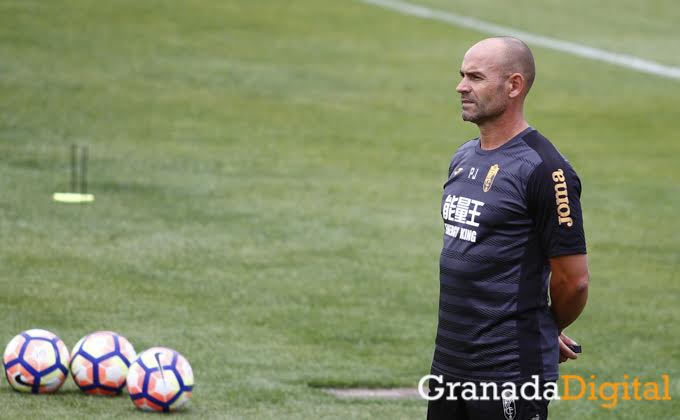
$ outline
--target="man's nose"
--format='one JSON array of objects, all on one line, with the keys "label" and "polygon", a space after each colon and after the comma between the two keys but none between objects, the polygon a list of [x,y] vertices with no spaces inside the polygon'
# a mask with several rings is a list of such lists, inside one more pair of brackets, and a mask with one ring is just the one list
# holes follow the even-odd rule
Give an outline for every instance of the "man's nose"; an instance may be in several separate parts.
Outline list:
[{"label": "man's nose", "polygon": [[466,82],[464,78],[463,80],[460,81],[456,88],[456,90],[458,93],[462,93],[469,92],[469,87]]}]

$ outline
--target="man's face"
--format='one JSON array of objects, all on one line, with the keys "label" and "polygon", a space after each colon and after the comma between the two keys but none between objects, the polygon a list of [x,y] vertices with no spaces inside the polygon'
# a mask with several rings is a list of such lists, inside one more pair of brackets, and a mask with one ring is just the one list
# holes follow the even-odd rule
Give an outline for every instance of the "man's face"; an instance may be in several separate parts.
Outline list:
[{"label": "man's face", "polygon": [[506,90],[507,77],[501,66],[497,57],[499,53],[480,45],[476,45],[469,50],[464,57],[460,72],[462,79],[455,90],[461,95],[462,119],[479,125],[493,120],[505,112],[509,100]]}]

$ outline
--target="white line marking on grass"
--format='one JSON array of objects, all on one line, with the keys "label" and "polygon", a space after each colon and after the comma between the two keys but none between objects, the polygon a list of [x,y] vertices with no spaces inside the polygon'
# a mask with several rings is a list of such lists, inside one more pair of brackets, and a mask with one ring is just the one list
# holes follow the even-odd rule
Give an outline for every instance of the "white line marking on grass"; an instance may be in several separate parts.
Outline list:
[{"label": "white line marking on grass", "polygon": [[571,42],[529,33],[509,27],[498,25],[475,18],[437,10],[398,0],[360,0],[366,3],[394,10],[401,13],[426,19],[439,21],[493,35],[503,35],[517,37],[530,44],[587,58],[636,70],[641,72],[660,76],[668,78],[680,80],[680,68],[665,65],[652,61],[633,56],[611,52]]}]

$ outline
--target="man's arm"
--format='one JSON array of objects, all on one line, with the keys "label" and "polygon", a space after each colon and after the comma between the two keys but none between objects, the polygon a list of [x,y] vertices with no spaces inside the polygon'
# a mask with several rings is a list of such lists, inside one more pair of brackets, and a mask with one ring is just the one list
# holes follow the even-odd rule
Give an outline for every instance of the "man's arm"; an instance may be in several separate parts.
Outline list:
[{"label": "man's arm", "polygon": [[551,309],[555,318],[559,331],[561,331],[577,319],[583,310],[586,304],[588,293],[588,282],[589,278],[587,262],[587,257],[584,253],[580,255],[571,255],[551,258],[550,263],[551,267],[550,290]]},{"label": "man's arm", "polygon": [[583,309],[587,300],[588,274],[585,239],[580,201],[581,189],[580,179],[572,167],[547,140],[542,142],[540,135],[535,134],[531,144],[544,161],[534,169],[528,180],[526,190],[529,213],[533,220],[541,247],[549,259],[552,272],[550,286],[551,309],[559,331],[560,362],[578,357],[568,348],[566,344],[577,344],[560,332],[579,316]]},{"label": "man's arm", "polygon": [[552,271],[550,285],[551,309],[560,332],[559,343],[560,349],[560,363],[570,359],[576,359],[577,355],[567,347],[567,344],[577,344],[573,340],[561,333],[561,331],[573,322],[582,312],[586,304],[588,292],[588,284],[589,278],[586,254],[550,258],[551,270]]}]

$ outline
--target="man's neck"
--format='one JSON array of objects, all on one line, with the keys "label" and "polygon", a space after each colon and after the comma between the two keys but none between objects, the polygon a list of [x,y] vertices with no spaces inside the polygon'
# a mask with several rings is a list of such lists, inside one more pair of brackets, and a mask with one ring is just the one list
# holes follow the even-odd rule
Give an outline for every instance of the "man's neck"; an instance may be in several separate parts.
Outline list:
[{"label": "man's neck", "polygon": [[504,116],[494,121],[488,122],[479,126],[480,134],[480,145],[483,150],[492,150],[500,147],[506,143],[524,130],[530,126],[523,117],[522,114],[513,118],[503,118]]}]

